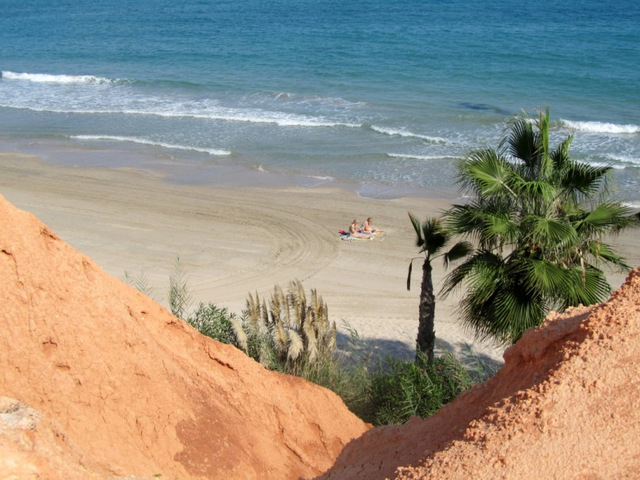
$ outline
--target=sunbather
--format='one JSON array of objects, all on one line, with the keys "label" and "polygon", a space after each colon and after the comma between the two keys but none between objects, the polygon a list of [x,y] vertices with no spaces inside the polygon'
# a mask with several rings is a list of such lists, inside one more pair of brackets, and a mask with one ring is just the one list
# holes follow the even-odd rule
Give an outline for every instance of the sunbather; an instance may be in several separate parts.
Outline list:
[{"label": "sunbather", "polygon": [[349,228],[349,232],[352,237],[365,238],[369,238],[371,235],[371,233],[366,233],[359,229],[358,223],[357,219],[354,219]]},{"label": "sunbather", "polygon": [[367,234],[380,233],[384,232],[375,227],[371,224],[372,220],[372,217],[368,217],[363,223],[362,225],[361,232]]}]

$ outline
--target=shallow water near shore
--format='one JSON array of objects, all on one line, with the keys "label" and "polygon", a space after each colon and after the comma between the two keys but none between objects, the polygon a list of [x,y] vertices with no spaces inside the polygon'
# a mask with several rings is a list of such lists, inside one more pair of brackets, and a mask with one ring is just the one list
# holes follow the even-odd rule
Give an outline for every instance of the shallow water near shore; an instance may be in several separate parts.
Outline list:
[{"label": "shallow water near shore", "polygon": [[448,2],[355,2],[284,0],[266,3],[255,0],[244,2],[159,1],[51,2],[39,0],[23,4],[1,0],[0,38],[3,46],[0,56],[0,150],[39,154],[54,164],[146,169],[177,183],[225,186],[284,183],[307,187],[343,185],[366,197],[385,198],[418,194],[431,195],[454,190],[455,162],[475,147],[496,146],[512,119],[524,110],[535,116],[538,109],[551,108],[553,141],[574,134],[573,157],[589,163],[611,165],[619,188],[618,199],[640,207],[640,79],[634,69],[640,54],[639,4],[631,0],[609,4],[588,0],[578,8],[547,0],[528,5],[510,0],[493,1],[491,8],[471,0]]}]

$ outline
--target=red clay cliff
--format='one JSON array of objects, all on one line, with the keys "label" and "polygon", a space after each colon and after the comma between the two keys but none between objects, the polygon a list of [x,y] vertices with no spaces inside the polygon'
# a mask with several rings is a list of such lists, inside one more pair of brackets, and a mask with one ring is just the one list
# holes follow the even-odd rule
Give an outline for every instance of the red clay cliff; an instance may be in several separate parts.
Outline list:
[{"label": "red clay cliff", "polygon": [[428,419],[413,418],[408,424],[371,429],[349,412],[335,394],[302,380],[267,371],[234,348],[206,338],[147,297],[103,272],[92,260],[72,249],[32,215],[18,210],[0,196],[0,302],[0,480],[9,479],[241,479],[397,479],[640,479],[640,269],[632,272],[623,286],[604,304],[550,315],[541,327],[529,331],[505,353],[505,365],[492,379],[469,390]]},{"label": "red clay cliff", "polygon": [[77,252],[33,216],[14,207],[0,196],[0,415],[0,478],[34,479],[151,478],[297,479],[314,477],[329,468],[346,443],[369,428],[349,411],[339,398],[331,392],[300,379],[267,371],[240,351],[207,338],[144,295],[102,271],[91,259]]}]

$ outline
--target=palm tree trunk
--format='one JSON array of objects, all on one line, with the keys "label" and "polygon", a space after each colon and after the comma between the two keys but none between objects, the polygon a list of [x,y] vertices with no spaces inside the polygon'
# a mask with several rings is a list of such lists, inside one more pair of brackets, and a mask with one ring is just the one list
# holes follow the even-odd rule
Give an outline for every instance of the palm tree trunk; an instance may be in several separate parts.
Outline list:
[{"label": "palm tree trunk", "polygon": [[419,308],[419,322],[417,340],[417,350],[427,356],[429,363],[433,362],[434,358],[435,336],[434,320],[435,312],[435,297],[433,289],[432,268],[430,261],[426,258],[423,264],[423,272]]}]

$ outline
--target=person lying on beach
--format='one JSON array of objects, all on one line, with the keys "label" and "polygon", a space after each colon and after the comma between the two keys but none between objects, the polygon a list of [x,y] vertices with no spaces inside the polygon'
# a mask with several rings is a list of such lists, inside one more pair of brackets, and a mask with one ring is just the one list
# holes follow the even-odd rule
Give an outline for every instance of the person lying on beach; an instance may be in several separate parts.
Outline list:
[{"label": "person lying on beach", "polygon": [[381,233],[384,231],[377,229],[379,228],[375,227],[371,224],[372,220],[372,217],[368,217],[363,223],[361,229],[362,233],[369,234],[377,233]]},{"label": "person lying on beach", "polygon": [[368,238],[372,235],[369,233],[365,233],[361,231],[358,227],[358,223],[357,219],[354,219],[349,228],[349,232],[352,237],[367,238]]}]

